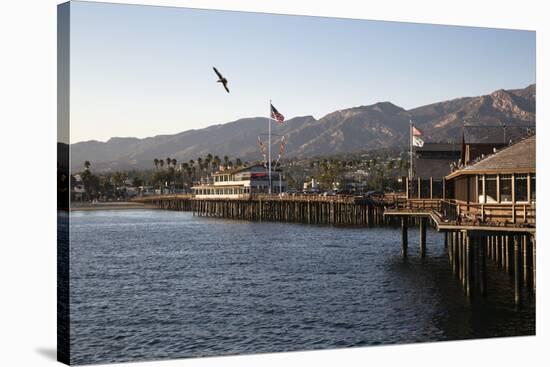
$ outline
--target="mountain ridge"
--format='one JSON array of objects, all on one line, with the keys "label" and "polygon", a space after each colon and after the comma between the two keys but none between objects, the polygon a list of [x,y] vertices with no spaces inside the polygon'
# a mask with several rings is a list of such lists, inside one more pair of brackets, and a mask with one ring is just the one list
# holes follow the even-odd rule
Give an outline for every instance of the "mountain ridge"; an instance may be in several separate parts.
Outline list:
[{"label": "mountain ridge", "polygon": [[[504,122],[521,126],[536,123],[536,85],[532,84],[525,88],[508,90],[500,89],[489,94],[475,97],[464,97],[432,103],[407,110],[388,101],[337,110],[317,119],[310,115],[293,117],[282,124],[272,123],[274,156],[278,155],[280,136],[285,136],[285,157],[307,157],[403,146],[408,144],[409,120],[413,120],[416,126],[424,132],[427,141],[460,140],[463,124],[493,125]],[[94,140],[79,142],[71,145],[71,163],[73,170],[81,169],[85,160],[89,160],[95,169],[103,171],[125,169],[140,169],[151,168],[153,159],[170,157],[182,162],[210,153],[222,157],[226,155],[244,160],[262,160],[258,145],[258,136],[265,141],[266,117],[248,117],[229,122],[212,125],[204,128],[187,130],[174,134],[163,134],[145,138],[125,137],[113,137],[105,142]]]}]

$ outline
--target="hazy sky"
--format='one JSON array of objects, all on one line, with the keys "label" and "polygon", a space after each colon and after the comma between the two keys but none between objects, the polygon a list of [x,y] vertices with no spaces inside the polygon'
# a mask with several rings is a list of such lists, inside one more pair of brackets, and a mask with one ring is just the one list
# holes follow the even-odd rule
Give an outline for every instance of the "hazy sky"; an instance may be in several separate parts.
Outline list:
[{"label": "hazy sky", "polygon": [[[71,8],[71,143],[93,139],[104,141],[114,136],[144,137],[179,132],[248,117],[268,115],[269,99],[287,117],[310,115],[318,118],[339,109],[390,100],[405,109],[452,98],[485,94],[498,89],[522,88],[535,82],[535,32],[314,17],[291,16],[147,6],[73,2]],[[216,66],[228,79],[231,93],[227,94],[217,81],[211,66]]]}]

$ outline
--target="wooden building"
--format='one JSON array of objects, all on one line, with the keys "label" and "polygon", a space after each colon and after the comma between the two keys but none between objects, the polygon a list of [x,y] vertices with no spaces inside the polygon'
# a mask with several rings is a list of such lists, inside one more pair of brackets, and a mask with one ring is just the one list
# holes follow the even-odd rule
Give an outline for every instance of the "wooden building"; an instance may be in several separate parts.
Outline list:
[{"label": "wooden building", "polygon": [[415,147],[414,154],[415,152],[413,166],[415,170],[415,177],[418,177],[422,179],[429,179],[430,177],[440,179],[450,173],[452,164],[457,162],[461,158],[462,148],[462,144],[450,143],[433,143],[427,142],[421,147]]},{"label": "wooden building", "polygon": [[455,200],[459,207],[471,212],[473,216],[480,215],[483,220],[492,215],[494,221],[498,221],[497,213],[501,210],[512,210],[512,222],[516,223],[517,216],[526,222],[534,221],[534,216],[536,197],[536,136],[532,135],[490,155],[484,157],[446,176],[445,181],[449,190],[448,199]]},{"label": "wooden building", "polygon": [[513,141],[520,141],[530,136],[534,132],[534,128],[529,126],[497,126],[480,124],[478,125],[466,125],[463,129],[461,143],[437,143],[427,142],[421,147],[414,147],[414,178],[407,186],[407,197],[411,199],[426,199],[451,197],[448,192],[454,188],[447,185],[444,178],[457,168],[461,169],[474,164],[480,160],[510,146]]}]

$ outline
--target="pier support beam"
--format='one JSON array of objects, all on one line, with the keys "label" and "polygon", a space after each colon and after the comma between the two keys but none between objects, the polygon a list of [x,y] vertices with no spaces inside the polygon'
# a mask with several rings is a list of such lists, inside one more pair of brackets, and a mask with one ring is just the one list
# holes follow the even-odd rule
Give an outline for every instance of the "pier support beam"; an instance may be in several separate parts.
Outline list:
[{"label": "pier support beam", "polygon": [[534,233],[531,237],[531,242],[533,249],[533,291],[534,293],[537,289],[537,244],[536,237],[537,237]]},{"label": "pier support beam", "polygon": [[477,244],[479,247],[479,277],[480,293],[484,298],[487,294],[487,280],[486,257],[486,246],[480,238]]},{"label": "pier support beam", "polygon": [[461,265],[463,265],[464,255],[463,237],[462,232],[458,231],[456,234],[457,238],[457,243],[458,251],[457,262],[456,264],[458,268],[458,278],[462,284],[463,269],[465,268]]},{"label": "pier support beam", "polygon": [[466,296],[470,299],[472,296],[472,284],[473,276],[472,278],[473,272],[473,264],[472,237],[470,233],[466,233],[465,238],[465,250],[466,254],[465,257],[465,278]]},{"label": "pier support beam", "polygon": [[419,230],[420,234],[420,254],[421,258],[424,258],[426,253],[426,236],[427,218],[425,217],[421,217],[420,220],[420,226]]},{"label": "pier support beam", "polygon": [[529,273],[530,263],[530,257],[532,252],[529,249],[530,245],[528,236],[527,235],[523,235],[521,236],[522,242],[522,247],[523,257],[522,255],[523,263],[523,283],[526,288],[530,288],[531,285],[529,281],[530,271]]},{"label": "pier support beam", "polygon": [[462,253],[461,258],[462,264],[461,269],[462,267],[462,290],[463,288],[465,293],[466,291],[466,283],[468,275],[468,270],[467,266],[468,262],[467,259],[466,244],[466,240],[468,236],[467,232],[461,232],[460,235],[460,244],[462,248]]},{"label": "pier support beam", "polygon": [[510,273],[512,267],[512,263],[510,253],[511,255],[510,246],[510,236],[504,236],[504,269],[505,267],[507,273]]},{"label": "pier support beam", "polygon": [[514,300],[516,305],[519,305],[521,302],[521,290],[520,267],[520,242],[518,236],[513,236],[514,258]]},{"label": "pier support beam", "polygon": [[453,262],[452,266],[454,275],[457,276],[458,272],[459,265],[459,255],[458,244],[459,246],[458,237],[458,232],[453,230],[452,234]]},{"label": "pier support beam", "polygon": [[407,220],[408,218],[404,216],[402,216],[401,221],[401,230],[402,250],[402,255],[404,258],[407,257],[408,245],[408,224]]}]

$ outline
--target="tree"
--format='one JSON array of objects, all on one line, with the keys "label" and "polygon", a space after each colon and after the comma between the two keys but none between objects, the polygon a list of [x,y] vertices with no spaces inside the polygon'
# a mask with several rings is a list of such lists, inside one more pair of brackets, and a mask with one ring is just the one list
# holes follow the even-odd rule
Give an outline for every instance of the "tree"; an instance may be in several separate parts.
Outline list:
[{"label": "tree", "polygon": [[211,164],[212,164],[213,157],[211,153],[208,153],[205,159],[205,162],[208,169],[208,172],[211,172],[211,168],[212,168]]},{"label": "tree", "polygon": [[214,165],[216,170],[219,170],[219,166],[221,162],[221,161],[218,155],[214,156],[213,161],[213,165]]},{"label": "tree", "polygon": [[156,169],[158,169],[159,161],[159,159],[158,158],[154,158],[154,164]]},{"label": "tree", "polygon": [[143,180],[140,178],[136,176],[135,176],[132,181],[132,186],[136,187],[143,186]]},{"label": "tree", "polygon": [[86,170],[89,170],[91,165],[91,164],[87,159],[84,163],[84,166]]},{"label": "tree", "polygon": [[240,167],[242,166],[242,162],[240,158],[237,158],[235,163],[236,167]]}]

